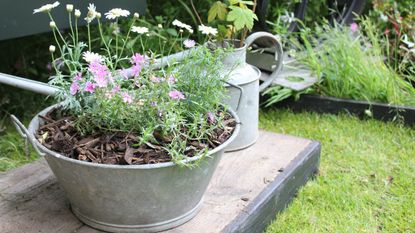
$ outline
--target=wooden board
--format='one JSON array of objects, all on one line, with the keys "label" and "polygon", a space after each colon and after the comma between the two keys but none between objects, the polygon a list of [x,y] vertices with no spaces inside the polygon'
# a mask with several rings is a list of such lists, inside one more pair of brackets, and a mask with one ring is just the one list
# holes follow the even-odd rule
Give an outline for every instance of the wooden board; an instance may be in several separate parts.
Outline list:
[{"label": "wooden board", "polygon": [[[206,193],[202,209],[196,217],[178,228],[167,231],[171,233],[188,232],[208,233],[212,232],[262,232],[279,211],[283,210],[294,196],[298,188],[302,186],[316,171],[319,163],[320,149],[320,144],[315,141],[261,131],[259,141],[250,148],[238,152],[226,153],[223,157]],[[99,232],[78,221],[70,211],[69,204],[62,189],[58,185],[53,175],[43,159],[36,162],[0,175],[0,233],[14,232],[77,232],[86,233]]]}]

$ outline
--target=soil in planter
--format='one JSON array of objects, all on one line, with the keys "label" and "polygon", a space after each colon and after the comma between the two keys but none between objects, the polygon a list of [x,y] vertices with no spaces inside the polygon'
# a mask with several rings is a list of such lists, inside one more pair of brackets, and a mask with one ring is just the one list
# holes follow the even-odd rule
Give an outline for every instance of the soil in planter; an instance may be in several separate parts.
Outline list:
[{"label": "soil in planter", "polygon": [[[56,117],[61,114],[56,114],[59,110],[53,109],[44,116],[39,116],[46,122],[37,130],[37,138],[43,145],[49,149],[71,158],[95,163],[124,165],[135,164],[153,164],[172,161],[168,153],[162,148],[169,143],[171,139],[162,136],[156,133],[153,135],[157,139],[157,143],[146,143],[138,147],[139,138],[136,134],[123,132],[105,133],[98,133],[91,135],[86,135],[82,136],[74,127],[74,116]],[[224,121],[225,127],[214,130],[209,139],[200,141],[187,141],[187,149],[184,154],[189,157],[193,157],[197,152],[206,148],[213,149],[225,142],[232,134],[236,125],[236,121],[231,115],[227,114]]]}]

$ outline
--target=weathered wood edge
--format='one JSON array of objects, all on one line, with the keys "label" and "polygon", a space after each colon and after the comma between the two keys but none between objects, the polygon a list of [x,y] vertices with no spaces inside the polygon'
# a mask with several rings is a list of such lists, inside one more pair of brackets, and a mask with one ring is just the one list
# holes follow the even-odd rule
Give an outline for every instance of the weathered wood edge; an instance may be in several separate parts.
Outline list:
[{"label": "weathered wood edge", "polygon": [[[344,112],[348,112],[361,118],[371,118],[364,112],[369,109],[374,119],[387,122],[389,121],[400,120],[405,124],[409,126],[411,125],[415,125],[415,108],[406,106],[398,106],[379,103],[354,100],[308,94],[303,94],[298,100],[294,100],[294,98],[290,98],[274,104],[270,107],[280,107],[292,109],[294,111],[310,111],[320,113],[325,113],[338,114]],[[262,98],[263,103],[267,98]]]},{"label": "weathered wood edge", "polygon": [[320,160],[321,144],[316,141],[312,141],[296,158],[291,161],[281,174],[276,177],[274,181],[267,186],[239,215],[222,230],[222,233],[247,232],[252,233],[259,232],[263,232],[275,217],[275,215],[285,209],[293,198],[294,198],[298,189],[302,186],[317,172]]}]

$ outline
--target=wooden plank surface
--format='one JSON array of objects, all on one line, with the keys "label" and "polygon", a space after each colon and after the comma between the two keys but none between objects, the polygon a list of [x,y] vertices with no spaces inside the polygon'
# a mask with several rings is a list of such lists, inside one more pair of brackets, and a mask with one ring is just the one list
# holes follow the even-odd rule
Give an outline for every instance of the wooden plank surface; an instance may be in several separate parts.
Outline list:
[{"label": "wooden plank surface", "polygon": [[[263,229],[268,222],[259,222],[253,218],[249,219],[242,213],[251,211],[253,217],[267,219],[275,217],[275,211],[280,210],[270,205],[264,206],[266,200],[271,200],[273,194],[283,189],[291,197],[279,200],[287,203],[292,197],[296,189],[306,181],[316,168],[318,161],[319,144],[309,140],[261,131],[259,141],[250,148],[238,152],[226,153],[223,157],[206,193],[203,206],[199,214],[189,222],[175,229],[167,231],[171,233],[186,232],[218,232],[225,231],[230,232],[235,231],[230,229],[242,229],[243,224],[248,224],[251,232]],[[54,177],[47,165],[42,158],[42,160],[0,175],[0,232],[78,232],[85,233],[100,232],[85,225],[77,220],[70,211],[69,204],[62,189],[57,185]],[[301,178],[302,183],[291,178],[291,174]],[[269,206],[266,213],[261,210]],[[313,151],[314,161],[310,156]],[[296,181],[292,186],[290,180]],[[278,203],[285,207],[286,203]]]}]

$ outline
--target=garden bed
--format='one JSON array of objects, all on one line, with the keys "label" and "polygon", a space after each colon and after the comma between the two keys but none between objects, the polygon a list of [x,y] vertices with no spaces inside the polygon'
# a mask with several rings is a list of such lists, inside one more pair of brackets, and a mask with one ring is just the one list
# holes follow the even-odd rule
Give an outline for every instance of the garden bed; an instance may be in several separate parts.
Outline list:
[{"label": "garden bed", "polygon": [[397,106],[380,103],[372,103],[365,101],[358,101],[354,100],[323,96],[308,94],[304,94],[297,100],[290,98],[282,101],[273,105],[275,107],[280,107],[289,108],[295,111],[309,111],[321,113],[326,113],[337,114],[345,111],[355,115],[361,118],[366,118],[370,117],[378,120],[387,121],[400,121],[407,125],[415,125],[415,108],[402,106]]}]

